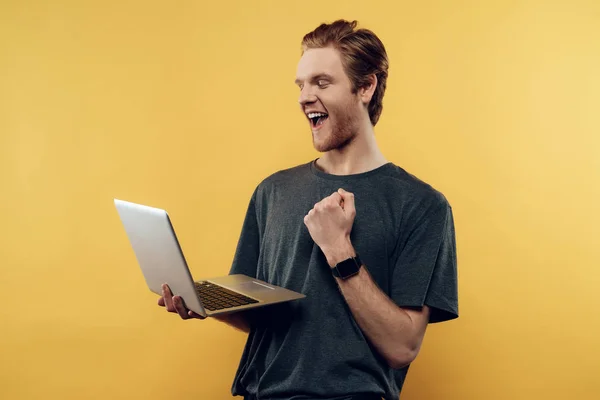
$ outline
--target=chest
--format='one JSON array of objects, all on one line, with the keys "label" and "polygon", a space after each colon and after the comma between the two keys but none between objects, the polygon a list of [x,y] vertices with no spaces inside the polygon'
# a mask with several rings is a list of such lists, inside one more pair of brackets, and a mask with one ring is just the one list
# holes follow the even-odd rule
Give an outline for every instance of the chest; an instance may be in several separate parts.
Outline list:
[{"label": "chest", "polygon": [[[323,188],[316,187],[304,192],[303,195],[290,198],[280,194],[274,193],[269,202],[269,206],[263,216],[264,228],[259,267],[259,271],[264,279],[276,284],[284,284],[291,279],[297,280],[310,273],[310,268],[318,268],[326,271],[327,267],[323,257],[319,257],[320,250],[313,240],[303,220],[305,215],[313,208],[315,204],[331,194],[335,189],[327,187]],[[371,275],[383,291],[389,293],[390,266],[394,263],[391,259],[398,236],[394,224],[394,211],[388,202],[370,192],[352,188],[347,188],[355,194],[356,213],[350,237],[353,245]]]}]

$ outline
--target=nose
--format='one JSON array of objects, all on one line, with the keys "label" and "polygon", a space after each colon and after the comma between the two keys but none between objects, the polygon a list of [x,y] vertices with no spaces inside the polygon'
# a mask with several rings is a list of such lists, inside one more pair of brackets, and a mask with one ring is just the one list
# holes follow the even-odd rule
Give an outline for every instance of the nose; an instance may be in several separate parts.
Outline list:
[{"label": "nose", "polygon": [[298,100],[299,104],[303,107],[308,104],[313,103],[317,101],[317,99],[313,91],[312,90],[310,85],[305,85],[301,90],[300,96]]}]

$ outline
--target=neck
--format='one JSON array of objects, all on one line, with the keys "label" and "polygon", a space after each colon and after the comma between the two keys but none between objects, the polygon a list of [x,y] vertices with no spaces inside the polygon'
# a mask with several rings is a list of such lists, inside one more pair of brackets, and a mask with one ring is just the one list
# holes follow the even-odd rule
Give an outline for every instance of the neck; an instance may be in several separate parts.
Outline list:
[{"label": "neck", "polygon": [[373,128],[369,121],[355,137],[354,140],[342,149],[335,149],[324,153],[322,157],[318,159],[316,163],[317,167],[327,173],[335,175],[346,175],[362,173],[378,168],[388,162],[378,147],[375,137]]}]

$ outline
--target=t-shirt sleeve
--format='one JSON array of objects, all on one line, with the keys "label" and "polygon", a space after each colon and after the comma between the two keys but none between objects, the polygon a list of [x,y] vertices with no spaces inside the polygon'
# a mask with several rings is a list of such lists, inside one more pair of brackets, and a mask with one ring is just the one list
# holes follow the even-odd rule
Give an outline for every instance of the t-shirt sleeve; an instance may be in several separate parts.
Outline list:
[{"label": "t-shirt sleeve", "polygon": [[230,275],[237,274],[241,274],[256,278],[261,239],[257,215],[256,203],[258,187],[253,194],[248,205],[240,236],[238,242],[232,265],[229,272]]},{"label": "t-shirt sleeve", "polygon": [[458,300],[457,265],[455,231],[452,209],[450,205],[444,197],[440,195],[434,205],[428,206],[420,215],[413,224],[407,227],[411,231],[403,242],[393,268],[391,290],[391,298],[399,307],[421,307],[425,304],[431,308],[430,323],[452,320],[458,317]]}]

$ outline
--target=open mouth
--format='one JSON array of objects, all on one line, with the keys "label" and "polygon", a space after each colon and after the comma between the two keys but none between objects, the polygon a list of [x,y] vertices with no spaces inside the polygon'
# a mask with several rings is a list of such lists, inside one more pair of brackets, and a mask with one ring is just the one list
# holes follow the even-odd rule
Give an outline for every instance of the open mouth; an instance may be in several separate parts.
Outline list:
[{"label": "open mouth", "polygon": [[313,128],[317,128],[321,126],[325,121],[328,117],[328,114],[324,113],[317,112],[313,113],[310,113],[307,115],[310,121],[312,129]]}]

